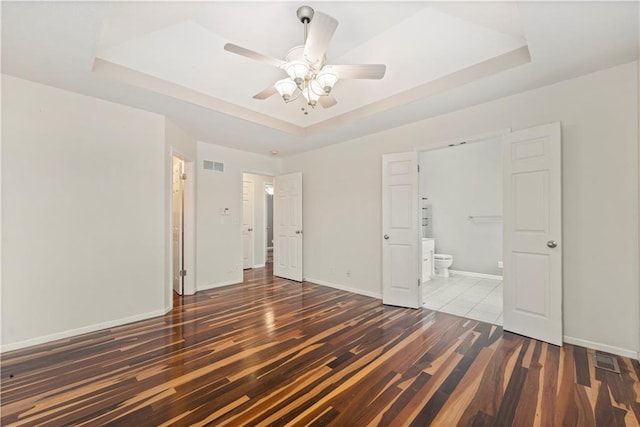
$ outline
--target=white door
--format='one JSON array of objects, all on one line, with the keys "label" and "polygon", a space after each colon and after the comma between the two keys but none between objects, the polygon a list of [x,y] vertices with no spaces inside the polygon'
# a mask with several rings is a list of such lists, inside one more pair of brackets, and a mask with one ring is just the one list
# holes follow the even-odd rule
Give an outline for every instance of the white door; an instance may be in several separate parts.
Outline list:
[{"label": "white door", "polygon": [[184,162],[180,159],[174,156],[173,161],[172,188],[172,261],[173,288],[176,293],[182,294],[184,286],[184,276],[182,273],[184,269],[184,182],[183,178],[184,174]]},{"label": "white door", "polygon": [[253,181],[249,180],[243,180],[243,205],[242,228],[243,260],[243,268],[246,269],[252,268],[254,264],[254,214]]},{"label": "white door", "polygon": [[506,136],[503,146],[504,190],[504,329],[557,345],[562,345],[562,241],[561,218],[561,129],[559,122],[511,133]]},{"label": "white door", "polygon": [[409,152],[382,155],[382,291],[384,304],[414,308],[421,307],[421,295],[419,278],[421,277],[419,217],[418,168],[418,152]]},{"label": "white door", "polygon": [[274,262],[274,275],[297,281],[303,281],[302,250],[302,176],[300,172],[275,177],[274,183]]}]

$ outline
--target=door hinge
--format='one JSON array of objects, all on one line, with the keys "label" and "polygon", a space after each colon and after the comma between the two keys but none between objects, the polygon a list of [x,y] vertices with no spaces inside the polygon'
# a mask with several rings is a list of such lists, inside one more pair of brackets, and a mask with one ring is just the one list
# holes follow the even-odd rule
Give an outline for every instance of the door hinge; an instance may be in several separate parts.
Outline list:
[{"label": "door hinge", "polygon": [[185,270],[180,270],[179,272],[179,276],[181,277],[185,277],[187,275],[187,271]]},{"label": "door hinge", "polygon": [[418,163],[417,167],[417,171],[420,172],[420,166]]},{"label": "door hinge", "polygon": [[180,179],[185,180],[187,179],[187,175],[186,173],[182,173],[180,177]]},{"label": "door hinge", "polygon": [[421,285],[421,280],[422,279],[418,278],[418,287],[422,286]]}]

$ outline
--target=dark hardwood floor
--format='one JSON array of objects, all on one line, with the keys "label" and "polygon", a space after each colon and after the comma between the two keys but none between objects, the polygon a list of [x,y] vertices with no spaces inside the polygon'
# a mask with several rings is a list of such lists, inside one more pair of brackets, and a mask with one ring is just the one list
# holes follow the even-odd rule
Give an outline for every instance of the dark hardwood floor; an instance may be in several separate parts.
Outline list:
[{"label": "dark hardwood floor", "polygon": [[436,312],[382,306],[381,301],[309,283],[300,284],[271,276],[269,269],[247,270],[244,283],[175,299],[175,309],[165,316],[4,354],[1,363],[1,425],[112,425],[135,426],[186,425],[278,425],[511,426],[634,426],[640,421],[640,366],[637,361],[618,357],[621,375],[593,368],[590,349],[568,345],[561,348],[501,331],[500,327]]}]

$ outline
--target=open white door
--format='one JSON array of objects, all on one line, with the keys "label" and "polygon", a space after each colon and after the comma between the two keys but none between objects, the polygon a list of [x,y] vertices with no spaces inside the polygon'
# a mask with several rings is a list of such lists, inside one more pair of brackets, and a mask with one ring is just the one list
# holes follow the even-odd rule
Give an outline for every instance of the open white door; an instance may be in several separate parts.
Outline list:
[{"label": "open white door", "polygon": [[254,200],[253,181],[247,180],[243,180],[243,208],[242,225],[243,263],[243,269],[248,269],[253,267],[254,263],[254,235],[253,231],[254,227]]},{"label": "open white door", "polygon": [[421,303],[420,280],[421,274],[420,255],[418,171],[418,152],[407,152],[382,155],[382,291],[384,304],[414,308],[420,307]]},{"label": "open white door", "polygon": [[508,135],[503,143],[504,197],[504,329],[556,345],[562,345],[562,250],[561,209],[561,133],[560,122],[514,132]]},{"label": "open white door", "polygon": [[274,275],[297,281],[303,281],[302,244],[302,172],[278,176],[274,180],[274,259]]}]

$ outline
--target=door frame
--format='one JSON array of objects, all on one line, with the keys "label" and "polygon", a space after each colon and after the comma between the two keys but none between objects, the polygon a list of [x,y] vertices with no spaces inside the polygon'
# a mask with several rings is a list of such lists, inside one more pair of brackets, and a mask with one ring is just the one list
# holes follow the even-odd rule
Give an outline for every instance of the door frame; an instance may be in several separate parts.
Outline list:
[{"label": "door frame", "polygon": [[184,163],[184,172],[187,176],[184,188],[185,205],[183,214],[184,216],[184,265],[187,273],[184,279],[183,295],[191,295],[195,293],[195,220],[195,185],[196,175],[195,160],[174,147],[170,147],[169,154],[170,166],[169,183],[168,221],[169,225],[168,232],[168,269],[167,292],[169,304],[169,308],[173,308],[173,244],[172,240],[173,220],[173,199],[172,195],[173,187],[172,181],[173,171],[173,157],[179,157]]}]

